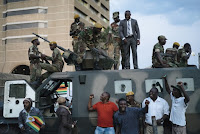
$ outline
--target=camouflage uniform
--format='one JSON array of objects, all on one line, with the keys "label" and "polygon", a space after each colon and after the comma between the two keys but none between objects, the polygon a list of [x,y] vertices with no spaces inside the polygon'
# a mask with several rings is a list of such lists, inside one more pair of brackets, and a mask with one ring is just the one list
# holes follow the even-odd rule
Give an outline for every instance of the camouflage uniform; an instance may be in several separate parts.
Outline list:
[{"label": "camouflage uniform", "polygon": [[30,82],[33,82],[37,80],[41,74],[41,68],[39,62],[40,64],[40,59],[38,58],[36,59],[30,58],[30,54],[37,55],[35,56],[40,56],[41,54],[38,49],[37,46],[33,45],[29,48],[28,53],[30,64]]},{"label": "camouflage uniform", "polygon": [[[86,50],[86,46],[87,47],[90,49],[94,48],[101,49],[105,48],[102,42],[103,42],[102,34],[100,33],[94,36],[93,29],[93,27],[88,27],[86,28],[82,31],[80,32],[79,36],[79,40],[82,45],[82,51],[81,51],[77,54],[80,56],[79,59],[81,61],[77,61],[81,63],[85,54]],[[98,62],[99,58],[98,54],[94,53],[92,54],[96,55],[94,57]]]},{"label": "camouflage uniform", "polygon": [[[114,59],[116,63],[114,68],[118,70],[119,68],[120,52],[121,49],[121,55],[124,55],[123,54],[122,43],[121,39],[119,35],[119,23],[113,22],[111,25],[112,41],[112,42],[114,46]],[[124,64],[124,60],[123,56],[122,56],[122,60],[121,63],[123,67]]]},{"label": "camouflage uniform", "polygon": [[52,64],[42,63],[40,63],[41,69],[47,70],[47,72],[43,74],[42,73],[41,80],[41,81],[49,77],[52,73],[57,72],[62,72],[63,67],[64,63],[62,59],[62,57],[60,51],[56,48],[53,50],[52,57],[47,56],[46,59],[52,61]]},{"label": "camouflage uniform", "polygon": [[154,45],[152,57],[152,61],[153,67],[162,67],[162,66],[159,61],[158,61],[156,56],[155,53],[158,52],[160,53],[162,57],[160,58],[163,59],[164,51],[164,47],[159,43],[158,43]]},{"label": "camouflage uniform", "polygon": [[166,57],[165,55],[164,60],[166,60],[166,61],[169,65],[171,67],[177,67],[178,64],[177,59],[177,51],[179,51],[175,48],[167,48],[166,51]]},{"label": "camouflage uniform", "polygon": [[179,64],[178,62],[178,67],[187,67],[188,65],[188,60],[183,58],[186,56],[187,56],[187,54],[184,48],[178,50],[177,59],[180,59],[178,60]]},{"label": "camouflage uniform", "polygon": [[81,48],[79,47],[81,47],[78,41],[78,35],[84,28],[85,24],[82,22],[78,22],[80,23],[73,22],[71,25],[70,33],[74,33],[72,35],[73,40],[72,43],[74,53],[78,53],[78,50],[79,52]]},{"label": "camouflage uniform", "polygon": [[141,108],[141,104],[138,102],[134,100],[134,104],[132,104],[132,105],[128,103],[128,105],[127,103],[128,107],[136,107]]}]

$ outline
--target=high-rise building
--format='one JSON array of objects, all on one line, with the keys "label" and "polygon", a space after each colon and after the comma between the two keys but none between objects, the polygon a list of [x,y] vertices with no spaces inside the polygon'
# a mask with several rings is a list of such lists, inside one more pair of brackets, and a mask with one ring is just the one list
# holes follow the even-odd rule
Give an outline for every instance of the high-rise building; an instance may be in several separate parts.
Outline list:
[{"label": "high-rise building", "polygon": [[[69,35],[70,27],[71,24],[74,20],[74,14],[78,14],[83,22],[88,26],[93,24],[97,22],[101,23],[106,28],[109,24],[109,0],[0,0],[0,40],[0,72],[8,73],[12,73],[29,74],[28,48],[32,45],[30,41],[35,36],[31,33],[36,33],[49,40],[50,41],[56,41],[58,45],[68,49],[72,50],[72,46],[71,43],[72,39]],[[43,53],[50,56],[52,53],[47,42],[40,40],[39,50]],[[65,64],[63,71],[73,71],[75,66],[68,66]]]}]

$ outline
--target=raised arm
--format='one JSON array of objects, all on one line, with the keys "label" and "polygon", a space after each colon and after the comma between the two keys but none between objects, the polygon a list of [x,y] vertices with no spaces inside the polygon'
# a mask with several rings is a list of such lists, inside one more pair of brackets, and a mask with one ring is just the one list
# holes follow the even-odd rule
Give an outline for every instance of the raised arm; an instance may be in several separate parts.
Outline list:
[{"label": "raised arm", "polygon": [[169,88],[168,82],[166,78],[166,75],[161,78],[164,80],[166,90],[168,93],[169,95],[171,93],[170,86]]},{"label": "raised arm", "polygon": [[92,93],[89,98],[88,107],[88,111],[93,111],[94,110],[92,106],[92,100],[94,97],[94,95]]},{"label": "raised arm", "polygon": [[187,95],[183,86],[183,83],[182,82],[178,82],[177,84],[180,88],[185,98],[184,101],[186,103],[188,103],[190,100],[189,96]]}]

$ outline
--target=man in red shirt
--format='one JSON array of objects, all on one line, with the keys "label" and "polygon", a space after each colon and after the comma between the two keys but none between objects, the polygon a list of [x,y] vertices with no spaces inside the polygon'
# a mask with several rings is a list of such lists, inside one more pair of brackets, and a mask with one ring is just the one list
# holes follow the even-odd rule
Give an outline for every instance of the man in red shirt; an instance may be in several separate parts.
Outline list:
[{"label": "man in red shirt", "polygon": [[100,100],[102,101],[95,103],[97,104],[92,105],[92,100],[94,97],[93,93],[92,95],[91,93],[90,98],[88,104],[88,111],[92,111],[96,110],[98,114],[98,119],[97,126],[95,130],[95,134],[115,134],[113,122],[113,116],[116,111],[118,111],[118,108],[116,104],[110,101],[109,102],[110,94],[107,92],[103,92],[100,97]]}]

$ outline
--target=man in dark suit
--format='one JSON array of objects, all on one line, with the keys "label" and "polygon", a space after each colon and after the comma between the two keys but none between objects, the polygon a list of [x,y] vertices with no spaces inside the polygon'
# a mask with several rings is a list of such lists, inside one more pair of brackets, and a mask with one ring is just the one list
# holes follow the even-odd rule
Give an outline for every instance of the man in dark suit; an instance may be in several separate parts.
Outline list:
[{"label": "man in dark suit", "polygon": [[130,69],[130,46],[132,50],[133,61],[134,67],[134,69],[138,69],[137,54],[137,45],[141,44],[140,43],[140,33],[139,28],[137,22],[138,21],[129,17],[131,17],[131,13],[128,9],[125,13],[125,19],[121,21],[120,22],[119,29],[120,37],[122,40],[124,52],[125,62],[125,69]]}]

